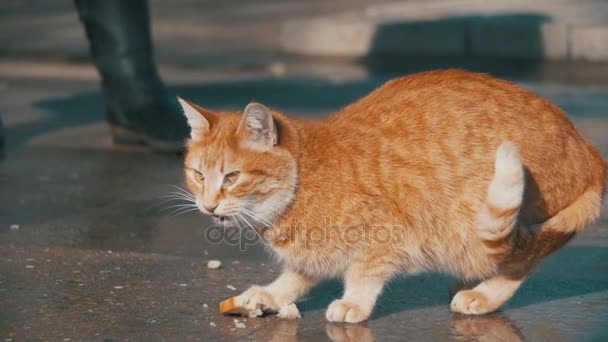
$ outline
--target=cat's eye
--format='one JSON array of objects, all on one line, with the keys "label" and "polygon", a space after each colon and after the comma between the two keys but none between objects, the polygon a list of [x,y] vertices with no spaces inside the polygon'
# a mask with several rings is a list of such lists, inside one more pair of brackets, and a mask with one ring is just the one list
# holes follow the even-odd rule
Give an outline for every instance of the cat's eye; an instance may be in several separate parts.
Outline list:
[{"label": "cat's eye", "polygon": [[201,172],[197,170],[193,170],[194,174],[194,177],[197,182],[201,183],[203,182],[205,178],[202,172]]},{"label": "cat's eye", "polygon": [[235,171],[228,173],[224,178],[223,183],[226,187],[227,186],[234,184],[238,178],[240,174],[240,171]]}]

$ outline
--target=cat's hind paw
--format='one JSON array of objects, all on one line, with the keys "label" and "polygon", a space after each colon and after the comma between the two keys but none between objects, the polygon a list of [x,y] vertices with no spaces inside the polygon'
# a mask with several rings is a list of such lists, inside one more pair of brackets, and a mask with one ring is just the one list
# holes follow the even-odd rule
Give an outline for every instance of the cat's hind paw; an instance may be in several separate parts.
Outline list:
[{"label": "cat's hind paw", "polygon": [[328,321],[332,322],[336,322],[357,323],[367,320],[371,313],[371,310],[365,310],[360,306],[354,303],[348,302],[340,299],[338,300],[334,300],[329,306],[326,312],[326,317]]}]

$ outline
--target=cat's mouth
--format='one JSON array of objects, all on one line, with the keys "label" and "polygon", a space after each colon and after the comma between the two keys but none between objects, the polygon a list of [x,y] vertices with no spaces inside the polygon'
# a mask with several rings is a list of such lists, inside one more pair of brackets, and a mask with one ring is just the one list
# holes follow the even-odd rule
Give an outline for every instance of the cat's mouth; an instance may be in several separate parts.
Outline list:
[{"label": "cat's mouth", "polygon": [[225,216],[213,215],[212,214],[212,218],[215,223],[223,223],[226,219],[226,217]]}]

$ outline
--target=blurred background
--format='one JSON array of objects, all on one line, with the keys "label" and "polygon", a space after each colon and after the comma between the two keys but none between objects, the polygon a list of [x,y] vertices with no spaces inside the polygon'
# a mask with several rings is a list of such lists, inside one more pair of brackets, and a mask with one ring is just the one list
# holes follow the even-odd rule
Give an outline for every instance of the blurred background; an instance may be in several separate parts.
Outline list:
[{"label": "blurred background", "polygon": [[[422,275],[392,282],[368,324],[348,326],[324,323],[324,307],[342,292],[339,282],[327,282],[298,305],[305,318],[297,321],[282,321],[273,317],[245,320],[246,328],[236,328],[233,317],[219,317],[216,303],[247,288],[251,283],[267,283],[281,270],[259,243],[208,243],[204,232],[211,222],[195,212],[184,212],[183,203],[166,200],[182,183],[181,156],[173,146],[183,133],[183,119],[171,99],[177,94],[210,109],[238,110],[253,100],[302,118],[322,118],[373,90],[387,80],[420,71],[453,67],[485,72],[511,80],[551,100],[565,110],[582,133],[608,156],[608,0],[331,0],[119,1],[5,0],[0,3],[0,115],[4,128],[4,157],[0,163],[0,338],[7,340],[271,340],[481,340],[601,340],[608,337],[608,267],[608,223],[605,209],[600,220],[570,245],[546,261],[502,312],[484,317],[459,317],[448,312],[450,278],[439,275]],[[206,261],[220,258],[224,266],[219,270],[207,270]]]}]

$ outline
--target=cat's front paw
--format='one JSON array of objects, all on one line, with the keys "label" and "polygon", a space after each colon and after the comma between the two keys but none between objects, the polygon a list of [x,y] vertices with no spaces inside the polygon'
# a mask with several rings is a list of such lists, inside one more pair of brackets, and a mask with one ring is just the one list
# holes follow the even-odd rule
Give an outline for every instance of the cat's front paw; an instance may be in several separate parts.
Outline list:
[{"label": "cat's front paw", "polygon": [[370,316],[372,310],[366,310],[357,304],[340,299],[341,300],[334,300],[329,306],[326,313],[326,317],[328,321],[333,322],[339,322],[356,323],[364,321]]},{"label": "cat's front paw", "polygon": [[264,310],[272,310],[277,311],[279,308],[272,294],[267,291],[262,287],[258,286],[253,286],[247,290],[237,297],[237,301],[239,306],[244,309],[245,313],[251,317],[260,316]]},{"label": "cat's front paw", "polygon": [[489,304],[491,303],[486,296],[482,293],[477,291],[471,290],[461,290],[456,294],[452,300],[450,307],[451,311],[458,313],[470,315],[474,315],[483,314],[495,311],[497,309]]}]

